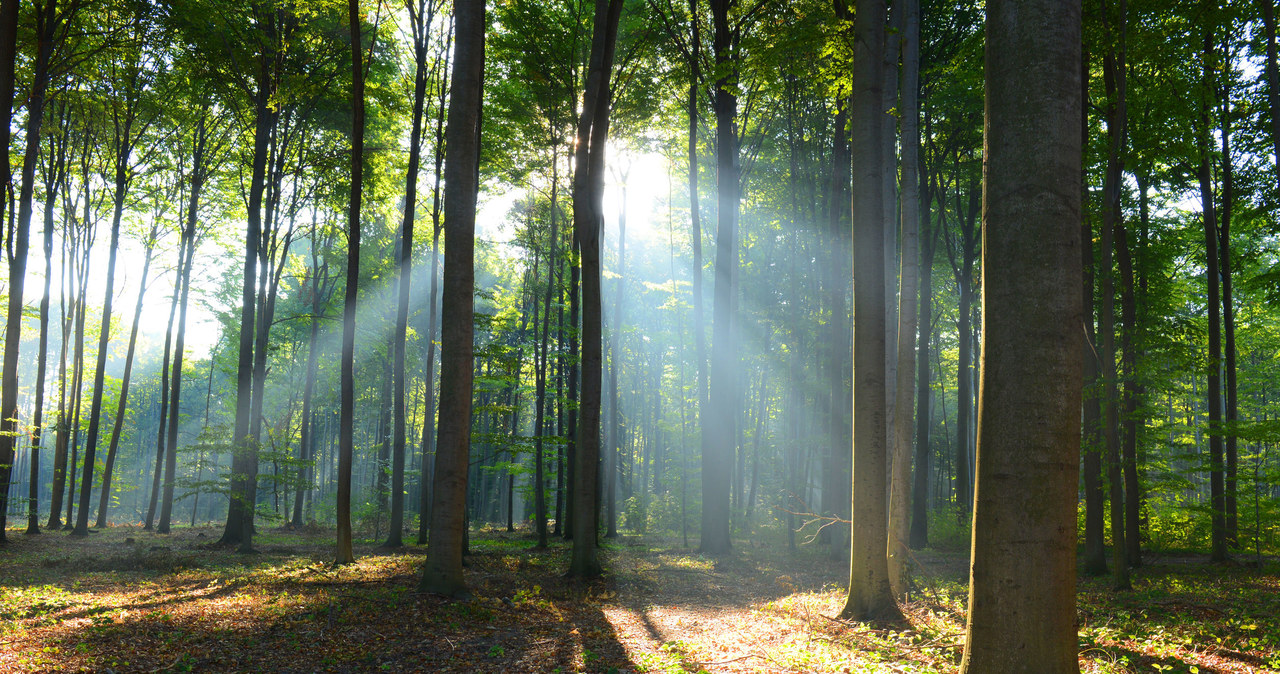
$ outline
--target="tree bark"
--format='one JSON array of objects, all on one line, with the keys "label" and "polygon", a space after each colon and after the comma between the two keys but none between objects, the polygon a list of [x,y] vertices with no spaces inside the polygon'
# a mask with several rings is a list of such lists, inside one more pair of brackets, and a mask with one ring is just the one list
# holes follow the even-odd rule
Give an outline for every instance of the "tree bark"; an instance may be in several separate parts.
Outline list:
[{"label": "tree bark", "polygon": [[94,528],[103,528],[107,526],[107,511],[109,503],[110,488],[119,440],[124,424],[127,408],[128,396],[137,337],[147,284],[147,279],[152,258],[152,253],[157,233],[154,224],[144,247],[144,259],[132,325],[130,332],[115,419],[104,468],[97,515]]},{"label": "tree bark", "polygon": [[713,29],[713,48],[717,77],[713,102],[716,120],[717,188],[717,221],[712,345],[707,414],[700,413],[702,430],[702,504],[700,552],[707,554],[726,554],[730,549],[730,498],[737,391],[736,367],[737,333],[734,323],[733,292],[738,263],[737,217],[739,196],[738,147],[735,126],[737,115],[737,56],[728,14],[736,0],[710,0]]},{"label": "tree bark", "polygon": [[983,337],[976,491],[968,619],[961,673],[998,672],[1072,673],[1079,672],[1076,615],[1076,516],[1081,393],[1080,198],[1080,3],[1051,0],[991,0],[986,7],[983,251]]},{"label": "tree bark", "polygon": [[883,55],[885,44],[885,0],[857,0],[855,16],[855,45],[853,97],[851,111],[853,178],[852,206],[854,246],[854,430],[849,589],[841,617],[856,620],[902,620],[902,616],[889,586],[886,531],[887,513],[887,442],[885,382],[885,285],[884,254],[885,238],[883,174],[882,134],[887,133],[882,109]]},{"label": "tree bark", "polygon": [[427,557],[419,590],[457,597],[469,595],[461,570],[466,524],[465,504],[471,431],[473,327],[474,245],[475,214],[478,180],[482,74],[484,61],[485,9],[484,0],[454,0],[455,38],[446,142],[444,218],[445,248],[442,318],[440,406]]},{"label": "tree bark", "polygon": [[[336,564],[353,564],[351,509],[351,484],[354,442],[354,375],[355,327],[359,280],[365,113],[364,62],[361,44],[360,0],[348,0],[348,12],[352,67],[352,103],[353,127],[350,164],[350,196],[348,218],[348,254],[344,303],[343,339],[341,361],[341,384],[337,502],[337,518]],[[403,275],[403,266],[409,263],[408,255],[401,258]],[[411,250],[411,237],[403,245]],[[407,296],[402,301],[407,314]],[[399,415],[403,416],[403,396]],[[402,358],[402,346],[398,351]],[[397,346],[404,342],[400,339]]]},{"label": "tree bark", "polygon": [[1104,0],[1102,7],[1104,15],[1104,35],[1108,42],[1118,42],[1118,46],[1108,47],[1104,55],[1104,84],[1107,95],[1106,105],[1108,150],[1103,198],[1104,202],[1100,245],[1101,261],[1096,273],[1101,277],[1101,295],[1102,305],[1099,320],[1101,373],[1103,380],[1103,439],[1106,457],[1111,510],[1114,585],[1117,590],[1130,590],[1124,511],[1125,496],[1120,453],[1119,404],[1115,341],[1114,272],[1115,228],[1122,222],[1121,203],[1121,182],[1123,176],[1127,118],[1125,71],[1125,0],[1119,2],[1119,37],[1114,39],[1112,25],[1117,22],[1108,3]]},{"label": "tree bark", "polygon": [[1211,559],[1216,562],[1225,561],[1228,555],[1227,543],[1222,426],[1222,409],[1220,371],[1222,358],[1220,313],[1218,236],[1211,162],[1210,98],[1213,94],[1214,30],[1207,26],[1204,30],[1203,90],[1197,139],[1200,158],[1198,178],[1201,195],[1204,236],[1206,251],[1206,272],[1208,323],[1207,395],[1209,426],[1209,458],[1211,501]]},{"label": "tree bark", "polygon": [[913,406],[915,391],[912,380],[915,375],[915,343],[917,324],[919,224],[919,186],[918,151],[920,140],[918,122],[919,0],[905,0],[903,8],[903,66],[901,136],[902,173],[901,204],[901,277],[897,356],[897,377],[890,498],[888,554],[890,587],[895,597],[904,596],[907,591],[906,578],[908,555],[908,507],[911,472]]},{"label": "tree bark", "polygon": [[[3,355],[3,373],[0,382],[0,486],[0,545],[6,540],[9,487],[18,434],[18,362],[23,314],[25,282],[34,191],[34,170],[39,157],[39,145],[54,35],[59,23],[56,1],[52,0],[37,10],[38,42],[29,97],[27,101],[27,127],[16,223],[12,223],[12,238],[6,241],[6,260],[9,269],[8,298]],[[12,178],[9,157],[9,141],[14,85],[14,68],[17,35],[18,1],[7,0],[0,4],[0,57],[5,57],[0,72],[0,113],[5,127],[0,139],[4,143],[2,171],[6,186],[5,197],[11,194]],[[0,197],[0,213],[5,203]]]},{"label": "tree bark", "polygon": [[573,190],[575,236],[580,250],[582,294],[581,364],[582,380],[574,462],[573,519],[573,546],[568,575],[580,578],[598,576],[603,572],[597,555],[598,510],[596,505],[598,490],[597,470],[600,458],[600,413],[603,339],[600,246],[602,223],[602,200],[611,95],[610,82],[622,0],[595,0],[591,51],[581,113],[578,121]]}]

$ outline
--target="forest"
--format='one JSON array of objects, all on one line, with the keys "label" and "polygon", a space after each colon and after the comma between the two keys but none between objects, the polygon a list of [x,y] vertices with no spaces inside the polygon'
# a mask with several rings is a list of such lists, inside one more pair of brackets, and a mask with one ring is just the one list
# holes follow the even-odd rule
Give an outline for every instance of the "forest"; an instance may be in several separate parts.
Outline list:
[{"label": "forest", "polygon": [[0,408],[0,672],[1152,672],[1280,672],[1280,70],[1272,0],[0,0],[0,231],[5,322]]}]

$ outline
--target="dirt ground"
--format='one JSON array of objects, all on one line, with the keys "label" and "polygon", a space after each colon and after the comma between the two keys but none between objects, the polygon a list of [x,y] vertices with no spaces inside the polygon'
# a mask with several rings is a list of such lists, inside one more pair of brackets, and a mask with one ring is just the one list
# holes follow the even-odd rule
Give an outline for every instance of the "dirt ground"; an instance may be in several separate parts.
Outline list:
[{"label": "dirt ground", "polygon": [[[864,625],[838,620],[847,567],[826,548],[740,544],[730,557],[703,557],[669,539],[626,537],[605,543],[606,578],[588,583],[566,580],[568,543],[537,551],[526,533],[474,532],[466,577],[475,598],[459,602],[416,592],[422,547],[391,551],[357,545],[357,564],[334,567],[331,531],[262,531],[256,555],[241,555],[215,545],[218,529],[183,529],[165,537],[130,527],[114,527],[80,541],[55,532],[32,537],[13,530],[0,556],[0,672],[954,672],[963,646],[966,559],[959,553],[918,553],[915,592],[904,606],[906,624]],[[1101,578],[1080,580],[1081,667],[1086,672],[1280,672],[1280,584],[1276,568],[1211,567],[1193,559],[1159,559],[1134,573],[1136,591],[1116,595]]]}]

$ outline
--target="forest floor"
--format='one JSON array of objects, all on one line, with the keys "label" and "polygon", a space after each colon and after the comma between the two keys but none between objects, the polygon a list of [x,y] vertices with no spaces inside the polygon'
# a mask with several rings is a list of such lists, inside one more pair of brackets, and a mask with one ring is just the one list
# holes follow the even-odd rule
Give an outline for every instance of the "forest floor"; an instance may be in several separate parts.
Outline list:
[{"label": "forest floor", "polygon": [[[714,672],[954,672],[961,655],[967,561],[963,552],[918,554],[917,591],[905,606],[906,624],[866,625],[838,620],[847,568],[824,548],[740,544],[732,555],[720,559],[700,556],[676,540],[628,536],[605,544],[606,578],[588,584],[565,580],[569,547],[562,541],[536,551],[527,532],[474,531],[466,579],[476,598],[460,602],[415,592],[423,549],[414,545],[395,552],[357,545],[357,564],[333,567],[332,531],[261,531],[256,555],[241,555],[214,545],[219,529],[181,529],[164,537],[132,527],[113,527],[81,541],[59,533],[29,537],[14,529],[0,555],[0,672]],[[1081,670],[1088,672],[1280,672],[1280,565],[1207,565],[1201,557],[1152,557],[1134,573],[1134,592],[1111,593],[1107,578],[1080,580]]]}]

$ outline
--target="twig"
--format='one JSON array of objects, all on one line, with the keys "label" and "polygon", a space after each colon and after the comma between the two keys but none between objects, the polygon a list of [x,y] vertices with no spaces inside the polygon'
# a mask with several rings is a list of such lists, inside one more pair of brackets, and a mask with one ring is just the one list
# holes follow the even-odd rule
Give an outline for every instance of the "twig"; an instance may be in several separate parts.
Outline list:
[{"label": "twig", "polygon": [[148,674],[156,674],[160,672],[173,669],[178,663],[182,661],[186,654],[180,654],[173,662],[166,666],[154,669],[148,671]]},{"label": "twig", "polygon": [[765,659],[769,659],[768,657],[762,654],[753,652],[742,656],[726,660],[705,662],[692,662],[686,663],[699,667],[728,664],[748,659],[754,657]]}]

